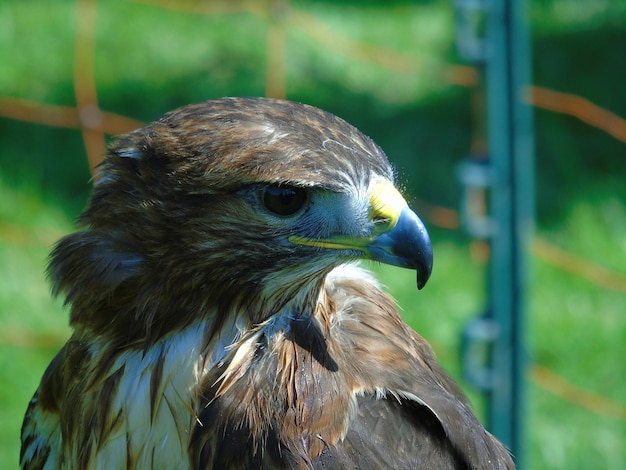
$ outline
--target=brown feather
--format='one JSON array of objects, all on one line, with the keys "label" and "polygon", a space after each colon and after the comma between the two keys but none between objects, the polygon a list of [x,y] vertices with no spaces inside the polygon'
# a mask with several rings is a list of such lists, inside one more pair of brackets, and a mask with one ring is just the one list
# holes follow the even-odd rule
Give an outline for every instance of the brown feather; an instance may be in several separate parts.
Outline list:
[{"label": "brown feather", "polygon": [[[56,293],[65,294],[74,335],[49,366],[29,406],[22,429],[21,467],[132,468],[514,468],[506,449],[478,423],[461,391],[438,365],[428,344],[402,321],[392,301],[363,270],[341,266],[365,255],[363,251],[292,244],[290,236],[315,240],[341,236],[372,240],[379,220],[371,220],[369,192],[378,180],[391,187],[393,172],[383,152],[372,141],[339,118],[311,107],[282,101],[252,98],[219,100],[179,108],[147,126],[121,137],[110,147],[88,207],[79,220],[84,229],[59,240],[51,256],[49,272]],[[268,185],[305,189],[307,205],[293,215],[272,215],[259,196]]]}]

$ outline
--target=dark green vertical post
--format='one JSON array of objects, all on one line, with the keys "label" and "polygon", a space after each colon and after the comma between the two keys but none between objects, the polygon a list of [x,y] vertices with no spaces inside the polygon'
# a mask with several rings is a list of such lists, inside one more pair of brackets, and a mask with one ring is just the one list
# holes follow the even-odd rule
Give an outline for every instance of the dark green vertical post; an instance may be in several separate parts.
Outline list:
[{"label": "dark green vertical post", "polygon": [[487,110],[489,160],[493,178],[490,194],[490,210],[494,228],[490,238],[489,312],[497,328],[492,353],[493,384],[487,392],[488,428],[513,451],[519,469],[524,467],[524,435],[526,411],[525,383],[526,355],[526,326],[525,315],[527,308],[527,257],[533,221],[534,179],[532,116],[531,108],[524,103],[524,94],[530,84],[530,42],[527,12],[528,2],[521,0],[493,0],[488,3],[486,33],[486,63]]},{"label": "dark green vertical post", "polygon": [[[531,108],[524,103],[524,96],[530,84],[530,35],[528,23],[528,0],[458,0],[458,45],[462,55],[478,64],[485,80],[487,144],[487,154],[473,155],[459,164],[459,175],[465,191],[462,206],[462,220],[469,234],[479,239],[489,241],[490,259],[488,270],[488,305],[485,312],[467,325],[463,334],[462,351],[463,368],[466,379],[486,396],[487,427],[513,452],[518,469],[525,468],[524,442],[526,409],[525,387],[526,351],[527,271],[528,247],[532,230],[534,209],[534,170],[532,116]],[[487,214],[483,205],[473,203],[478,198],[488,200]],[[485,137],[480,134],[476,137],[482,142]],[[478,129],[483,129],[481,122],[476,124]]]}]

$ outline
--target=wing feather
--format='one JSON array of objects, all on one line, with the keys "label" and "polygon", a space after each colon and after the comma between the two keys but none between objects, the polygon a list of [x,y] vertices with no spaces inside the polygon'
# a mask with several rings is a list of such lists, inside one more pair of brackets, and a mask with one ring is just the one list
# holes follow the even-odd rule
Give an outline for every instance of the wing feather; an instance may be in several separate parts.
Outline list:
[{"label": "wing feather", "polygon": [[[375,466],[377,459],[397,464],[396,468],[419,468],[419,462],[429,462],[430,468],[466,468],[483,469],[514,468],[509,452],[480,424],[472,412],[467,399],[461,390],[435,360],[434,354],[427,342],[403,322],[391,298],[367,280],[367,276],[355,276],[353,271],[349,276],[333,278],[327,288],[329,297],[337,309],[335,326],[331,332],[346,358],[342,373],[352,377],[356,388],[352,391],[358,394],[358,413],[349,425],[345,440],[339,444],[336,451],[326,451],[327,458],[351,457],[356,465]],[[365,445],[372,447],[369,451],[364,450]],[[382,399],[378,398],[384,390]]]}]

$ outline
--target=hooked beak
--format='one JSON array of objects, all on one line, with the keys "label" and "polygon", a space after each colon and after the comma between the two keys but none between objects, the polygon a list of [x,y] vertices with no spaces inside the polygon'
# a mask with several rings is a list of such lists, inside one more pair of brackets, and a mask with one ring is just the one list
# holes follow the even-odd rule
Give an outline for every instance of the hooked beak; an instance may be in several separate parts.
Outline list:
[{"label": "hooked beak", "polygon": [[417,270],[417,289],[422,289],[429,278],[432,270],[433,260],[433,254],[431,242],[425,226],[419,218],[408,206],[405,200],[394,186],[386,181],[381,181],[374,187],[370,196],[370,206],[369,219],[373,224],[374,228],[373,233],[370,237],[351,237],[343,235],[339,235],[324,239],[315,239],[296,236],[292,236],[288,239],[293,243],[331,249],[345,249],[361,251],[363,258],[381,262],[387,264]]},{"label": "hooked beak", "polygon": [[401,211],[395,225],[390,231],[382,233],[374,238],[368,247],[367,251],[370,259],[391,265],[417,270],[417,288],[422,290],[431,274],[433,262],[433,252],[429,236],[424,225],[417,215],[407,205]]}]

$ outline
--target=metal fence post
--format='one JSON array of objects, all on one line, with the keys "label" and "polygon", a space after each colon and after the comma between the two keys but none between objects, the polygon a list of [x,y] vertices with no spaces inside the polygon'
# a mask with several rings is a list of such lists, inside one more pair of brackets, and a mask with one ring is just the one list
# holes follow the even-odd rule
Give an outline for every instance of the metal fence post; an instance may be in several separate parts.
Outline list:
[{"label": "metal fence post", "polygon": [[[460,168],[461,179],[467,187],[478,185],[488,192],[488,216],[481,226],[486,230],[475,236],[483,236],[489,241],[490,249],[488,296],[489,302],[486,313],[480,318],[470,323],[464,334],[464,368],[468,379],[482,390],[486,396],[487,426],[491,432],[504,442],[514,454],[518,468],[524,468],[524,435],[526,410],[525,387],[526,349],[526,301],[528,245],[533,224],[534,190],[534,177],[532,111],[524,102],[524,93],[530,84],[530,39],[527,15],[528,2],[521,0],[458,0],[459,12],[484,27],[483,37],[468,42],[473,46],[469,50],[480,55],[472,58],[483,63],[486,81],[488,145],[488,159],[479,165],[466,161]],[[475,350],[483,350],[484,364],[477,363]]]}]

